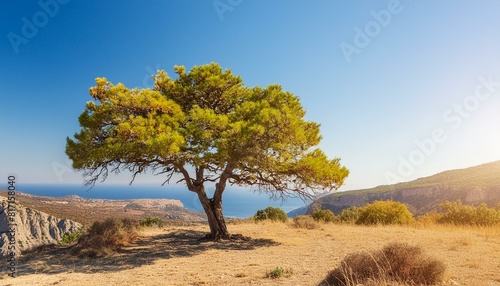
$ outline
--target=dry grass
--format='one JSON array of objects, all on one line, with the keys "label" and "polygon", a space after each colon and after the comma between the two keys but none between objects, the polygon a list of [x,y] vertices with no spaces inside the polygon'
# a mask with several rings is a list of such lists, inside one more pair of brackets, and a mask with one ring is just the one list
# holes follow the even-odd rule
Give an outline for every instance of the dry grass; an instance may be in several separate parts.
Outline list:
[{"label": "dry grass", "polygon": [[296,228],[311,229],[315,229],[320,228],[321,225],[310,216],[302,215],[301,215],[294,218],[293,221],[290,225]]},{"label": "dry grass", "polygon": [[[96,259],[78,259],[68,254],[68,248],[59,246],[55,249],[49,249],[32,256],[27,256],[19,261],[19,277],[0,279],[0,285],[205,285],[318,285],[330,271],[338,267],[343,259],[355,252],[370,252],[378,250],[390,242],[403,242],[423,248],[428,255],[444,262],[446,269],[442,285],[500,285],[500,228],[456,227],[431,225],[426,227],[390,226],[359,226],[328,224],[321,224],[321,228],[313,229],[296,228],[284,223],[241,223],[228,225],[230,231],[252,237],[250,241],[235,241],[220,243],[197,240],[209,229],[206,225],[146,229],[142,232],[139,241],[110,256]],[[278,267],[293,269],[293,275],[276,279],[267,278],[265,274]]]}]

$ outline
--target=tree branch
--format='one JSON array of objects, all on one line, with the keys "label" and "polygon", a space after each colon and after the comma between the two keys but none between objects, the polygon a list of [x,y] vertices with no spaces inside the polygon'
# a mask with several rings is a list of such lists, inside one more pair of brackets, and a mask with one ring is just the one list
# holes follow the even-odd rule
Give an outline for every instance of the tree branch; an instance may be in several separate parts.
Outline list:
[{"label": "tree branch", "polygon": [[219,178],[219,182],[217,183],[216,184],[216,188],[214,194],[214,200],[219,201],[223,200],[222,199],[222,194],[226,187],[226,183],[231,176],[233,171],[235,167],[235,162],[233,161],[229,161],[226,165],[226,166]]},{"label": "tree branch", "polygon": [[175,167],[180,171],[184,178],[182,179],[186,181],[186,184],[189,190],[193,192],[197,192],[194,183],[193,185],[193,181],[189,175],[189,174],[182,164],[174,164]]}]

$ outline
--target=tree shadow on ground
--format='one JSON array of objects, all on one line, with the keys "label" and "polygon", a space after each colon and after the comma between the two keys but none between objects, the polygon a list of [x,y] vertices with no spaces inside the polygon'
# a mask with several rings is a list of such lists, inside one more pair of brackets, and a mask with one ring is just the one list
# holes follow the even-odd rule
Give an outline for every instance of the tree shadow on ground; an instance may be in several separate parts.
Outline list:
[{"label": "tree shadow on ground", "polygon": [[243,238],[232,240],[212,241],[200,240],[207,233],[199,231],[181,229],[179,230],[173,230],[167,233],[144,237],[140,237],[134,244],[122,248],[119,252],[109,256],[100,258],[80,258],[71,254],[70,255],[71,247],[56,246],[39,248],[24,255],[18,260],[18,275],[41,274],[54,274],[70,272],[85,273],[93,273],[114,272],[133,268],[151,264],[156,260],[163,259],[169,259],[177,257],[188,257],[200,254],[207,250],[222,250],[245,251],[252,250],[261,247],[267,247],[279,245],[279,243],[269,239],[259,239]]}]

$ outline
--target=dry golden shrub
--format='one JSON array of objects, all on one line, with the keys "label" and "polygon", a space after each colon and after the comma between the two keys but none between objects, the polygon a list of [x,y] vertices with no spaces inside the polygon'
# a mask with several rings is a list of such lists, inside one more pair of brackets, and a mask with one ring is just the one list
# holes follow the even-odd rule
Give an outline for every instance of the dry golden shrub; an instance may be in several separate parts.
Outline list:
[{"label": "dry golden shrub", "polygon": [[80,238],[77,243],[73,248],[71,252],[73,254],[82,257],[87,257],[91,258],[107,256],[113,253],[122,247],[129,244],[138,237],[135,224],[131,220],[127,219],[118,220],[111,218],[101,221],[95,221],[90,227]]},{"label": "dry golden shrub", "polygon": [[330,272],[324,280],[323,285],[347,286],[363,284],[364,285],[390,285],[393,283],[407,285],[432,285],[441,282],[444,276],[445,266],[443,262],[426,256],[420,247],[416,246],[411,246],[405,243],[390,243],[381,250],[373,252],[359,252],[351,254],[346,257],[341,261],[340,266]]}]

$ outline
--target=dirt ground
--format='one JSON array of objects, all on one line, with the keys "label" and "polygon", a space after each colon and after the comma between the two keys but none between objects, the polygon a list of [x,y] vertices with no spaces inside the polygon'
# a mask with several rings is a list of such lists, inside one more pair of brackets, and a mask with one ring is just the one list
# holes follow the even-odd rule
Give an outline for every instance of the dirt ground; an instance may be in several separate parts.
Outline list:
[{"label": "dirt ground", "polygon": [[[427,254],[444,262],[447,268],[443,285],[500,285],[500,228],[461,228],[441,226],[421,227],[380,226],[376,227],[324,224],[318,229],[309,230],[293,228],[290,224],[276,223],[247,223],[228,226],[230,231],[252,238],[248,241],[210,242],[198,240],[209,230],[204,225],[147,229],[135,244],[127,247],[120,253],[109,257],[96,259],[79,259],[68,254],[68,249],[63,247],[28,255],[19,260],[19,277],[13,278],[3,275],[0,285],[84,285],[88,286],[115,285],[316,285],[348,254],[359,251],[369,251],[379,249],[390,242],[401,241],[424,248]],[[266,273],[280,266],[293,272],[290,276],[274,279],[266,277]]]}]

